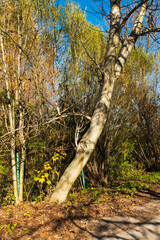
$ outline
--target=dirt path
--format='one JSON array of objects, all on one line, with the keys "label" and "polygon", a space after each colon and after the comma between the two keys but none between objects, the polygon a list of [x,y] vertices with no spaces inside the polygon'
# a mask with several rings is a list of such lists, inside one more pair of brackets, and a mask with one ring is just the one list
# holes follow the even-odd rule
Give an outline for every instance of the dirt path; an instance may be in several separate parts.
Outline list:
[{"label": "dirt path", "polygon": [[117,215],[113,215],[110,217],[105,217],[101,218],[93,219],[89,221],[82,220],[80,225],[75,224],[77,228],[79,228],[81,233],[83,232],[85,236],[77,239],[100,240],[113,239],[130,240],[160,240],[160,192],[155,192],[149,191],[149,195],[145,192],[138,193],[137,196],[139,199],[141,196],[141,203],[139,202],[140,205],[136,205],[131,206],[130,210],[126,212],[126,215],[122,214]]},{"label": "dirt path", "polygon": [[133,213],[129,216],[118,216],[103,218],[96,220],[93,225],[90,221],[90,226],[88,229],[88,240],[96,240],[94,239],[101,240],[111,239],[113,240],[117,239],[136,240],[160,240],[160,200],[154,200],[142,206],[134,206],[133,209]]},{"label": "dirt path", "polygon": [[100,239],[110,239],[114,240],[118,239],[137,240],[137,239],[142,240],[160,240],[160,215],[153,219],[153,220],[143,224],[139,223],[137,227],[133,229],[129,229],[120,233],[121,234],[110,236],[112,237],[105,237]]}]

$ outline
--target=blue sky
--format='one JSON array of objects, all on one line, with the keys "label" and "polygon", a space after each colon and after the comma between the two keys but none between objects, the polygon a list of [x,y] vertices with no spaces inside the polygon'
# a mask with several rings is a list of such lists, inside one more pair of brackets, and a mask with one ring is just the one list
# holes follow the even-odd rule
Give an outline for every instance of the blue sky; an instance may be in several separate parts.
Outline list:
[{"label": "blue sky", "polygon": [[[95,15],[92,8],[95,8],[95,5],[93,0],[74,0],[76,1],[71,1],[76,3],[81,6],[82,11],[85,11],[86,9],[87,20],[92,23],[92,24],[97,25],[101,28],[105,28],[104,23],[104,21],[99,17]],[[66,3],[64,2],[68,2],[65,0],[59,0],[59,4],[62,5],[60,4],[64,5]]]}]

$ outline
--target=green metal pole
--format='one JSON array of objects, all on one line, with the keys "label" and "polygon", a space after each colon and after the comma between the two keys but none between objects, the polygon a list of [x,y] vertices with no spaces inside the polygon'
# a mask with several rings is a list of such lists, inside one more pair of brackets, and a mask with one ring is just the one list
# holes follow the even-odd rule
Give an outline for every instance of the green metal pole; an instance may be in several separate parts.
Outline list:
[{"label": "green metal pole", "polygon": [[84,170],[82,168],[82,180],[83,186],[85,189],[85,181],[84,174]]},{"label": "green metal pole", "polygon": [[17,182],[18,194],[19,196],[19,190],[20,180],[20,176],[19,163],[19,153],[16,153],[16,157],[17,169]]}]

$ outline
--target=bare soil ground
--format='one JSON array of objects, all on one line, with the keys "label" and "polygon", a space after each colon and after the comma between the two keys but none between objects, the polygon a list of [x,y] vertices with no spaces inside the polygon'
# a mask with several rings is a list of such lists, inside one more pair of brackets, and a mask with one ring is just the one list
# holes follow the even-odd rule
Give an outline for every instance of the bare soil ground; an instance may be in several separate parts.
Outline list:
[{"label": "bare soil ground", "polygon": [[79,240],[98,239],[102,239],[100,236],[103,231],[103,222],[107,228],[108,234],[116,234],[120,231],[118,225],[112,226],[107,218],[112,217],[112,219],[117,219],[121,216],[125,216],[126,219],[130,218],[131,222],[130,224],[127,220],[122,223],[120,222],[122,230],[130,229],[136,226],[138,222],[145,223],[155,218],[160,212],[160,188],[157,187],[154,191],[148,190],[141,191],[128,198],[124,195],[112,193],[109,194],[104,192],[100,198],[97,196],[85,195],[85,197],[77,195],[68,199],[64,204],[57,204],[49,203],[46,201],[38,204],[26,202],[17,206],[12,205],[4,207],[0,207],[0,240],[28,240],[32,239],[39,240],[46,240],[59,239],[70,240],[74,239]]}]

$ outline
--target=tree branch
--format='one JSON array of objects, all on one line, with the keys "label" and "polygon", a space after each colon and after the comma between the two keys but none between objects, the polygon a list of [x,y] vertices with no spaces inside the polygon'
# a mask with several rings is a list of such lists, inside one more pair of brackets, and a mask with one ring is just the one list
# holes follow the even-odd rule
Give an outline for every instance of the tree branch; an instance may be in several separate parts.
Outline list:
[{"label": "tree branch", "polygon": [[160,28],[156,28],[154,29],[147,29],[143,30],[138,34],[136,35],[137,37],[147,35],[145,34],[153,33],[160,32]]},{"label": "tree branch", "polygon": [[128,20],[131,15],[140,7],[146,2],[149,0],[145,0],[141,2],[130,11],[125,17],[120,25],[119,31],[121,31],[121,30],[124,26],[125,24]]},{"label": "tree branch", "polygon": [[29,58],[29,54],[20,46],[8,32],[4,30],[0,27],[1,32],[8,36],[15,44],[24,54],[27,58],[27,59],[33,68],[33,65]]},{"label": "tree branch", "polygon": [[[45,122],[39,124],[29,125],[30,128],[34,128],[39,126],[43,126],[48,124],[52,122],[54,122],[61,119],[61,118],[65,118],[71,116],[80,116],[84,117],[88,120],[91,121],[91,117],[87,115],[86,115],[83,113],[63,113],[65,114],[61,114],[61,116],[57,116],[57,115],[49,120]],[[3,135],[1,137],[0,135],[0,139],[4,138],[4,137],[14,133],[20,130],[25,128],[27,126],[22,126],[24,127],[20,127],[13,130],[15,131],[9,131]]]},{"label": "tree branch", "polygon": [[119,76],[124,65],[128,56],[132,49],[135,44],[135,43],[141,32],[142,25],[145,14],[149,3],[149,0],[145,0],[141,6],[141,7],[139,11],[138,15],[133,25],[132,31],[130,35],[125,39],[120,50],[119,57],[117,58],[116,67],[116,74],[117,78]]}]

